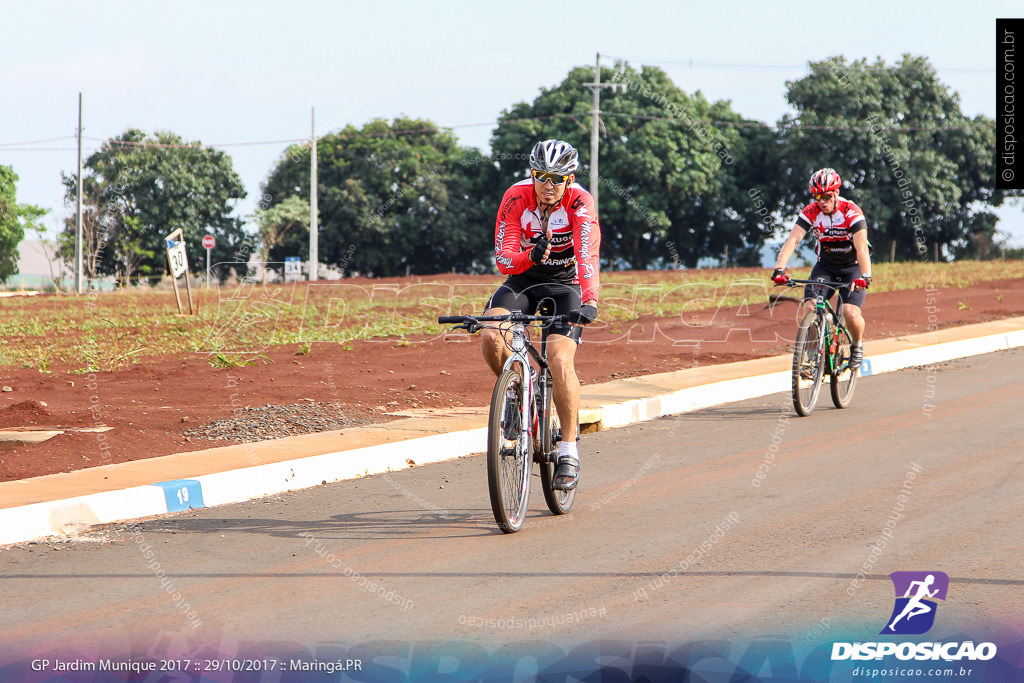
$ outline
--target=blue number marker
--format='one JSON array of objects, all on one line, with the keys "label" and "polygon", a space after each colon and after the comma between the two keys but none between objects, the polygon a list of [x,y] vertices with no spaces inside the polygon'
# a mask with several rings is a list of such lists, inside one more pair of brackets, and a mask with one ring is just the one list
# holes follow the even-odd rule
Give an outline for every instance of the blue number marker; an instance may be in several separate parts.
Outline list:
[{"label": "blue number marker", "polygon": [[167,508],[168,512],[172,512],[205,507],[200,482],[193,480],[174,480],[158,483],[153,485],[160,487],[164,490]]}]

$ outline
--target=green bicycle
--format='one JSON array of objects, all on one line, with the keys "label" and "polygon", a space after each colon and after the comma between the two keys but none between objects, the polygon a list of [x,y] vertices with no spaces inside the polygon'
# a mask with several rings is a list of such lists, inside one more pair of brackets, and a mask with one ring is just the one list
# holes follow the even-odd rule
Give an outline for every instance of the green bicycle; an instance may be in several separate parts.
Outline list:
[{"label": "green bicycle", "polygon": [[800,280],[790,278],[785,285],[792,287],[803,285],[813,285],[815,294],[815,309],[804,316],[799,326],[793,352],[792,373],[792,397],[795,410],[801,416],[808,416],[813,412],[824,377],[828,375],[832,401],[836,408],[845,408],[850,404],[854,391],[858,370],[850,366],[852,337],[842,317],[842,302],[833,310],[829,300],[839,289],[852,287],[852,283],[830,283],[823,280]]}]

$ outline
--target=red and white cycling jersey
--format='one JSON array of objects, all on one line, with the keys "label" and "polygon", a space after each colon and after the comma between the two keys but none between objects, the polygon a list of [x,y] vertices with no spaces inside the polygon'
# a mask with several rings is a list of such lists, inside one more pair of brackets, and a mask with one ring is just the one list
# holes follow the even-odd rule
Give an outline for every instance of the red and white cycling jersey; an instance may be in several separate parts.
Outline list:
[{"label": "red and white cycling jersey", "polygon": [[866,228],[866,220],[862,211],[856,204],[837,196],[835,210],[830,214],[825,213],[816,201],[803,208],[795,223],[805,230],[813,232],[817,241],[816,248],[820,262],[826,266],[841,268],[858,264],[852,238],[854,234]]},{"label": "red and white cycling jersey", "polygon": [[557,208],[548,217],[548,228],[552,230],[551,248],[548,260],[536,265],[529,258],[530,251],[542,233],[542,223],[532,179],[528,178],[510,187],[503,196],[497,217],[495,233],[495,261],[500,272],[507,275],[522,274],[539,282],[561,282],[567,284],[581,284],[582,301],[598,300],[600,285],[599,261],[600,229],[592,197],[583,187],[575,183],[568,186]]}]

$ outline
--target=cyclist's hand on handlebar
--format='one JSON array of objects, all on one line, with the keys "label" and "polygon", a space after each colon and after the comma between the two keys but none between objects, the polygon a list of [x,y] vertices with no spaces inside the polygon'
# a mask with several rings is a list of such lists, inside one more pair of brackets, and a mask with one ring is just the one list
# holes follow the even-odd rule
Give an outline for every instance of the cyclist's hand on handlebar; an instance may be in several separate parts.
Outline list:
[{"label": "cyclist's hand on handlebar", "polygon": [[871,281],[871,276],[865,276],[855,279],[853,282],[855,288],[867,290],[869,288]]},{"label": "cyclist's hand on handlebar", "polygon": [[788,275],[785,271],[785,269],[777,268],[773,272],[771,279],[775,284],[780,285],[786,284],[790,279]]},{"label": "cyclist's hand on handlebar", "polygon": [[597,307],[592,305],[583,305],[578,309],[569,312],[565,314],[565,319],[568,323],[582,325],[586,325],[591,323],[596,319],[597,313]]}]

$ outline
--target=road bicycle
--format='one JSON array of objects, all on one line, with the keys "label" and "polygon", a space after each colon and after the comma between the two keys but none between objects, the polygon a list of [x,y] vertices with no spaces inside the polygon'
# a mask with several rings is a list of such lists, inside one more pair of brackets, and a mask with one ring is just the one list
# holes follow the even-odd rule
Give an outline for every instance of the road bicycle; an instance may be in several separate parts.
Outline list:
[{"label": "road bicycle", "polygon": [[838,300],[836,310],[828,301],[839,289],[852,287],[852,283],[830,283],[823,280],[801,280],[790,278],[785,284],[790,287],[812,285],[815,296],[815,309],[806,314],[800,323],[794,346],[792,366],[792,397],[795,410],[801,416],[809,416],[814,409],[824,377],[828,374],[831,397],[835,407],[841,409],[848,406],[853,396],[858,370],[850,366],[852,337],[842,317],[842,302]]},{"label": "road bicycle", "polygon": [[[505,342],[510,353],[494,386],[488,419],[487,462],[488,484],[492,512],[499,528],[506,533],[518,532],[524,524],[528,502],[533,461],[538,464],[545,500],[552,513],[560,515],[570,512],[575,498],[575,490],[563,491],[554,487],[557,452],[562,434],[552,395],[552,378],[547,359],[547,338],[550,325],[564,320],[564,316],[528,315],[513,310],[508,315],[488,316],[443,316],[438,318],[439,324],[455,324],[452,330],[463,329],[473,334],[491,323],[503,324]],[[541,327],[540,350],[533,344],[528,331],[532,327]]]}]

